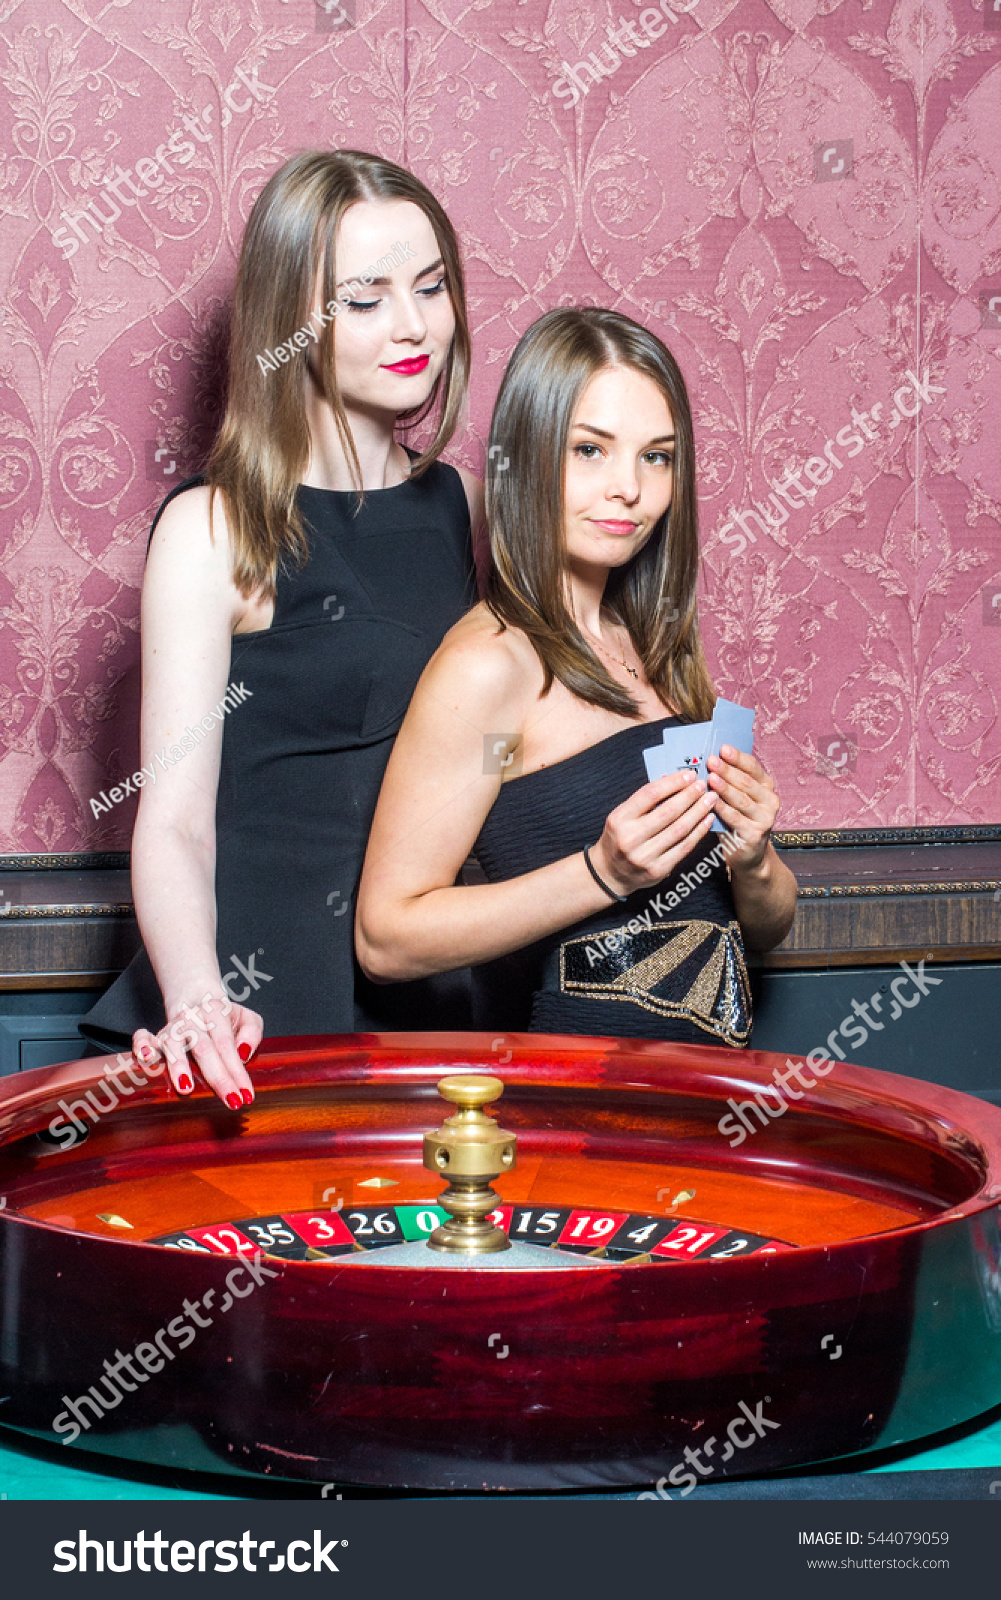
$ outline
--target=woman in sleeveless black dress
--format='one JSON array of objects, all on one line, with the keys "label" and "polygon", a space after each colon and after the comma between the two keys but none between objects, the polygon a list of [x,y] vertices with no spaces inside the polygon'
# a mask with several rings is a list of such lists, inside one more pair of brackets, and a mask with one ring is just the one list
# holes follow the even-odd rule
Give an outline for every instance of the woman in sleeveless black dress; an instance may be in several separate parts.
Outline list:
[{"label": "woman in sleeveless black dress", "polygon": [[[417,679],[447,631],[476,599],[470,516],[477,513],[476,481],[436,459],[456,425],[469,365],[458,242],[439,207],[419,181],[387,161],[353,152],[314,152],[287,164],[265,187],[248,222],[237,280],[229,416],[205,474],[178,486],[157,513],[144,595],[143,758],[148,771],[132,856],[137,908],[146,946],[88,1015],[83,1030],[101,1044],[121,1045],[131,1038],[144,1065],[164,1055],[176,1088],[190,1093],[193,1063],[234,1110],[253,1096],[245,1062],[262,1036],[468,1025],[468,975],[457,972],[392,986],[371,985],[353,962],[352,909],[367,836],[385,764]],[[236,594],[249,566],[224,659],[218,636],[205,648],[217,675],[196,662],[192,689],[187,658],[201,647],[196,628],[182,649],[155,610],[172,584],[198,607],[205,586]],[[240,491],[256,473],[255,428],[261,452],[282,444],[295,461],[295,431],[287,424],[299,385],[309,461],[289,475],[302,543],[286,538],[272,502],[250,494],[240,526]],[[177,832],[189,828],[197,853],[214,821],[212,895],[188,856],[180,856],[181,882],[171,881]],[[190,524],[207,498],[206,484],[221,487],[230,547],[220,551],[217,506],[215,544]],[[394,423],[418,420],[438,404],[436,436],[423,457],[394,443]],[[278,329],[295,332],[297,293],[316,339],[288,340],[298,366],[278,361]],[[165,715],[163,682],[178,699],[196,712]],[[208,819],[189,821],[214,780],[218,784]],[[184,897],[186,873],[193,885],[190,905],[173,912],[169,896]],[[196,566],[188,581],[176,571],[186,553]],[[349,431],[347,449],[335,425],[339,406]],[[179,797],[164,811],[169,783]],[[256,387],[256,416],[245,398]]]},{"label": "woman in sleeveless black dress", "polygon": [[[361,966],[373,977],[398,980],[447,969],[461,960],[479,969],[483,1027],[670,1039],[745,1047],[752,1023],[744,944],[765,950],[785,937],[794,916],[796,881],[770,842],[780,801],[758,760],[726,746],[709,760],[709,785],[686,769],[646,783],[642,752],[669,728],[708,719],[715,700],[699,640],[695,597],[698,556],[693,432],[685,380],[656,336],[615,312],[577,309],[548,312],[522,338],[505,372],[490,432],[509,466],[488,481],[487,509],[493,564],[485,601],[452,629],[420,682],[386,771],[359,894],[356,939]],[[455,886],[457,865],[473,844],[486,883]],[[724,832],[709,831],[716,812]]]}]

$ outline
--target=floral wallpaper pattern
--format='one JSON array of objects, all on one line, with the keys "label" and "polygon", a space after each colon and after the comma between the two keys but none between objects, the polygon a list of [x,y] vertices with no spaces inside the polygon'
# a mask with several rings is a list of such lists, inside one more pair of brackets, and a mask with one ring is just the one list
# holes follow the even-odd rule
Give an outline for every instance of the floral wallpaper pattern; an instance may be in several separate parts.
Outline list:
[{"label": "floral wallpaper pattern", "polygon": [[704,558],[702,620],[718,692],[758,708],[757,747],[784,797],[780,827],[941,824],[1001,820],[999,649],[1001,635],[1001,10],[982,0],[396,0],[0,0],[0,851],[57,852],[127,847],[135,800],[95,816],[89,801],[137,767],[139,589],[150,517],[169,485],[200,463],[217,418],[226,304],[242,225],[265,178],[298,148],[340,145],[373,149],[411,167],[437,192],[456,224],[466,256],[476,363],[468,423],[449,458],[483,472],[489,411],[505,360],[528,323],[554,304],[608,304],[654,327],[673,349],[690,384],[696,417]]}]

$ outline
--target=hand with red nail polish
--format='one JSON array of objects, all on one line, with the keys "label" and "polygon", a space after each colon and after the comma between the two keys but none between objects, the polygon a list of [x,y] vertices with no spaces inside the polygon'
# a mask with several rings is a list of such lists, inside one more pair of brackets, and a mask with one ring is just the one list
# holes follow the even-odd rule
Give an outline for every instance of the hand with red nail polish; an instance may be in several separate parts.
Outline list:
[{"label": "hand with red nail polish", "polygon": [[[153,1065],[158,1059],[162,1059],[161,1054],[154,1037],[145,1027],[135,1030],[132,1040],[132,1052],[137,1062],[146,1067]],[[159,1076],[164,1069],[161,1067],[155,1076]]]},{"label": "hand with red nail polish", "polygon": [[[231,1001],[218,975],[211,979],[188,977],[184,991],[164,992],[168,1021],[151,1042],[165,1057],[178,1093],[191,1093],[198,1075],[228,1109],[237,1110],[253,1102],[253,1086],[245,1064],[260,1045],[263,1035],[263,1018],[248,1008]],[[136,1042],[143,1044],[150,1038],[144,1033]]]}]

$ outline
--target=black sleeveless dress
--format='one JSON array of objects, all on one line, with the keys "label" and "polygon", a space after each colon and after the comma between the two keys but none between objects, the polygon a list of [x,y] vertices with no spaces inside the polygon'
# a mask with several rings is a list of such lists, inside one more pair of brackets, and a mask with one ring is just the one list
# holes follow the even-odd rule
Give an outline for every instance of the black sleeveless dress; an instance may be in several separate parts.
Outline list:
[{"label": "black sleeveless dress", "polygon": [[[232,638],[230,680],[246,694],[225,716],[216,811],[217,954],[228,994],[263,1015],[266,1036],[470,1027],[468,972],[397,985],[371,985],[356,966],[353,948],[354,900],[383,771],[419,676],[446,632],[476,600],[468,505],[457,470],[436,462],[419,478],[367,493],[358,513],[356,494],[301,486],[297,494],[310,547],[305,567],[279,574],[272,627]],[[86,1037],[119,1049],[140,1025],[156,1031],[166,1023],[163,999],[144,949],[80,1024]],[[163,504],[196,482],[200,477],[179,485]]]},{"label": "black sleeveless dress", "polygon": [[[724,835],[710,832],[656,889],[644,889],[523,951],[475,970],[477,1025],[484,1028],[643,1038],[747,1047],[752,1023],[751,996],[743,945],[721,846]],[[683,718],[667,717],[654,722],[630,726],[569,758],[505,783],[480,832],[474,853],[488,881],[508,880],[580,851],[600,838],[607,814],[648,781],[641,751],[660,740],[664,727],[683,724]]]}]

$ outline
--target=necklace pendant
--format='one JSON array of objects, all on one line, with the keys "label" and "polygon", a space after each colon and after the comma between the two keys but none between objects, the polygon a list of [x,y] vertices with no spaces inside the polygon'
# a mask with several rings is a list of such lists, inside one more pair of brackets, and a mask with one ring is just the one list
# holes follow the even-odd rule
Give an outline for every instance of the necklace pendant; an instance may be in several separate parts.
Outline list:
[{"label": "necklace pendant", "polygon": [[637,670],[625,663],[623,663],[626,667],[627,672],[629,672],[634,679],[638,679],[638,674]]}]

